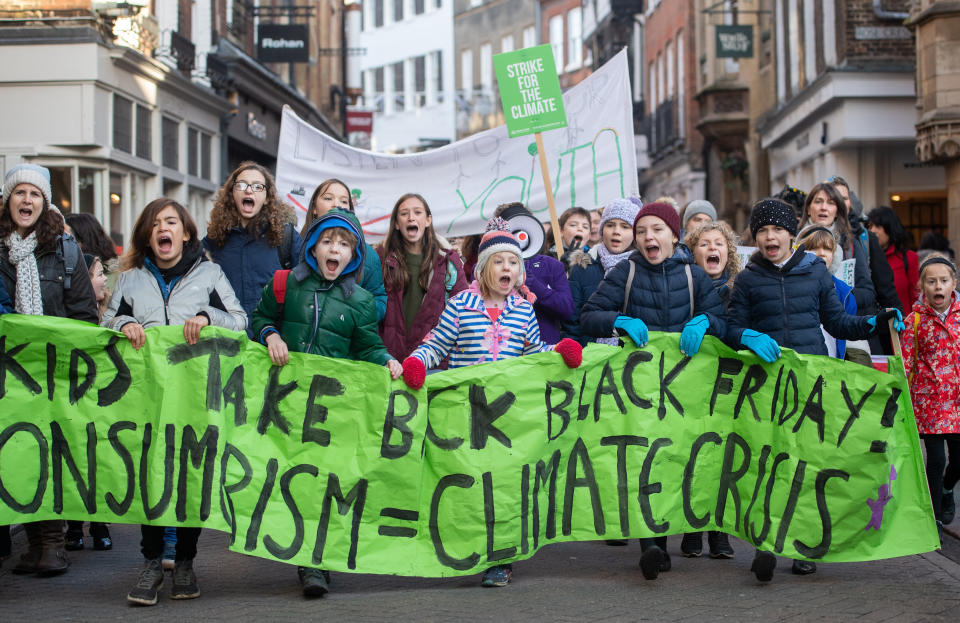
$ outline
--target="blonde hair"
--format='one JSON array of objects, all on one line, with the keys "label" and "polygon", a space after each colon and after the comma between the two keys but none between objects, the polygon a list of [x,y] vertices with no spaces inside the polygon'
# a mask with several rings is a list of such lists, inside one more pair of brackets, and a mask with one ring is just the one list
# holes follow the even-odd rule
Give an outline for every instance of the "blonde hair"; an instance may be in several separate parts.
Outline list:
[{"label": "blonde hair", "polygon": [[740,256],[737,252],[737,247],[739,243],[739,238],[728,224],[723,221],[711,221],[700,225],[691,231],[687,232],[683,242],[692,251],[697,246],[702,235],[710,231],[720,232],[725,238],[728,248],[728,257],[724,270],[729,276],[728,284],[732,285],[735,278],[742,269]]},{"label": "blonde hair", "polygon": [[[926,269],[933,264],[943,264],[948,266],[951,270],[954,280],[957,280],[957,268],[954,262],[946,255],[940,252],[935,251],[928,254],[920,263],[919,276],[920,282],[922,284],[923,274]],[[938,261],[930,261],[935,259]]]},{"label": "blonde hair", "polygon": [[[480,291],[482,297],[486,298],[496,287],[496,283],[497,279],[494,274],[493,265],[492,261],[486,261],[480,274],[476,276]],[[500,251],[497,253],[510,253],[517,256],[520,268],[520,276],[522,280],[524,276],[523,258],[517,254],[510,251]],[[520,284],[518,284],[514,291],[519,290]]]}]

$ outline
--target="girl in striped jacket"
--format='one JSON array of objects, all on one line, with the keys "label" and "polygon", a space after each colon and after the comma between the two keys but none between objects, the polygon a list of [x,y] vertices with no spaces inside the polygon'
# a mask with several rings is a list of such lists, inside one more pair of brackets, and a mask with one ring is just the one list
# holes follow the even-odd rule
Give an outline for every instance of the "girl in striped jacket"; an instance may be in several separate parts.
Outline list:
[{"label": "girl in striped jacket", "polygon": [[[481,363],[493,362],[522,355],[556,350],[570,368],[580,366],[583,351],[579,343],[565,337],[553,347],[542,341],[532,303],[535,298],[524,285],[524,265],[519,244],[504,219],[494,218],[490,222],[480,244],[474,280],[470,287],[449,299],[437,325],[403,364],[405,382],[414,389],[422,387],[427,369],[436,367],[449,355],[449,369]],[[505,586],[512,577],[512,565],[498,565],[487,569],[482,578],[482,586]]]}]

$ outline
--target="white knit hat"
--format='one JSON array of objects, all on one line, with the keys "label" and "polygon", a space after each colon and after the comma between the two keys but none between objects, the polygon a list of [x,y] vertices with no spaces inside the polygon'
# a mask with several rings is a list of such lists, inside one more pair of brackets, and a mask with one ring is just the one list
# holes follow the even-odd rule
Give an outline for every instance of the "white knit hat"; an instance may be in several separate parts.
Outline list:
[{"label": "white knit hat", "polygon": [[5,203],[18,184],[27,183],[36,187],[40,190],[44,197],[48,206],[52,204],[52,197],[50,177],[50,173],[47,168],[33,164],[23,164],[12,168],[7,172],[5,177],[2,192]]}]

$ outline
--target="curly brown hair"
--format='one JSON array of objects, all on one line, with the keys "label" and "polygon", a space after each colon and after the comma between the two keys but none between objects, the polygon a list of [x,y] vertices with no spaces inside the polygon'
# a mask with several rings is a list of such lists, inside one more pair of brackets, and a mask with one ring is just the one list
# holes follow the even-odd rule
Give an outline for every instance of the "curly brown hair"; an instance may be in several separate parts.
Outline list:
[{"label": "curly brown hair", "polygon": [[[400,206],[408,199],[414,198],[420,201],[424,207],[428,216],[432,216],[429,206],[423,196],[416,193],[406,193],[397,200],[390,216],[388,234],[380,246],[385,250],[381,262],[385,291],[390,292],[403,292],[410,277],[406,266],[405,255],[405,248],[403,236],[397,227],[397,221]],[[421,248],[423,268],[420,272],[418,282],[423,291],[427,291],[431,274],[431,270],[440,250],[440,245],[432,223],[424,231]],[[397,263],[397,271],[389,270],[386,261],[392,255]]]},{"label": "curly brown hair", "polygon": [[233,171],[221,187],[215,199],[207,229],[207,236],[219,247],[223,247],[231,228],[241,225],[240,215],[233,196],[233,187],[239,175],[248,170],[256,170],[263,176],[266,184],[266,198],[260,212],[247,223],[246,230],[252,237],[264,236],[269,246],[278,247],[282,244],[284,224],[296,222],[295,214],[292,207],[282,202],[278,196],[275,182],[270,172],[260,164],[250,161],[244,161]]},{"label": "curly brown hair", "polygon": [[[51,250],[55,248],[60,235],[64,233],[64,216],[44,198],[43,203],[43,209],[34,225],[27,234],[37,231],[37,252]],[[4,197],[2,213],[0,213],[0,240],[4,239],[11,233],[18,229],[10,215],[9,204],[11,192],[8,192],[6,197]]]},{"label": "curly brown hair", "polygon": [[349,186],[342,180],[335,178],[328,178],[319,184],[314,191],[307,206],[306,219],[300,233],[301,237],[305,237],[307,231],[312,223],[319,218],[314,208],[317,200],[328,188],[334,184],[338,184],[342,186],[347,190],[349,205],[349,211],[354,213],[355,209],[354,199]]}]

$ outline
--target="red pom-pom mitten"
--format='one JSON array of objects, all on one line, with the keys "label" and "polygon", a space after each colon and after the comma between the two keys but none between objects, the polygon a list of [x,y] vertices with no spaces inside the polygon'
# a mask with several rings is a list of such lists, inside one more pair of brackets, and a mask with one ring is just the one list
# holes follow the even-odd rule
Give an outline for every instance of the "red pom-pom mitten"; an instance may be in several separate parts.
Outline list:
[{"label": "red pom-pom mitten", "polygon": [[580,366],[582,362],[582,346],[577,342],[569,338],[564,338],[554,346],[554,350],[561,355],[566,365],[571,368],[576,368]]},{"label": "red pom-pom mitten", "polygon": [[409,357],[404,360],[402,365],[403,369],[403,379],[408,386],[415,390],[419,390],[424,384],[426,373],[426,369],[424,364],[420,359],[413,357]]}]

